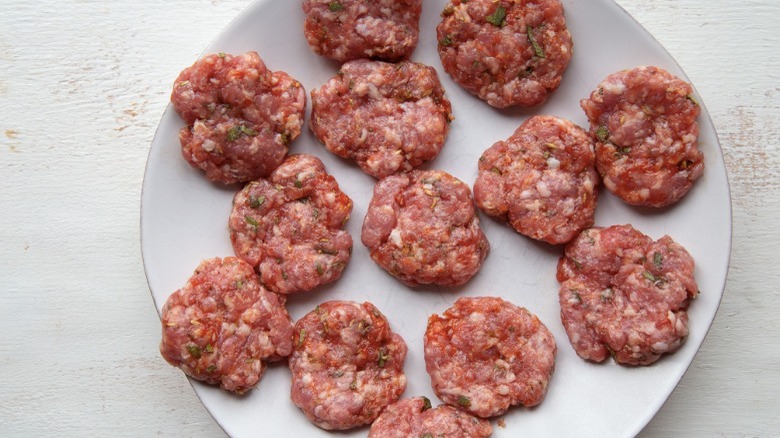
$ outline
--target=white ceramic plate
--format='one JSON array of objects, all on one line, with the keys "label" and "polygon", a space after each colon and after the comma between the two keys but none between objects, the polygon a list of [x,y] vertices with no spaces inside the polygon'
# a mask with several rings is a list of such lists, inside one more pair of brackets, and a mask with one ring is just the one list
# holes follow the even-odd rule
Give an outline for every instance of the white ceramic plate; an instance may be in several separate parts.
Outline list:
[{"label": "white ceramic plate", "polygon": [[[726,281],[731,241],[731,206],[725,167],[715,130],[701,98],[700,147],[705,154],[706,172],[679,204],[660,211],[631,208],[603,190],[596,216],[597,226],[630,223],[655,239],[667,233],[687,248],[697,262],[695,274],[702,293],[690,306],[690,336],[682,349],[649,367],[631,368],[612,363],[591,364],[576,357],[560,321],[555,270],[561,248],[533,242],[483,214],[481,222],[492,247],[480,273],[461,289],[422,288],[411,291],[374,265],[360,241],[360,230],[375,180],[348,163],[324,151],[307,129],[293,144],[291,151],[317,154],[355,203],[348,229],[355,241],[353,257],[341,280],[328,287],[291,297],[288,308],[296,320],[323,301],[338,299],[374,302],[408,343],[409,352],[405,365],[409,383],[404,396],[425,395],[436,403],[424,365],[422,340],[428,316],[446,310],[459,296],[500,296],[537,314],[553,333],[559,346],[556,367],[545,402],[533,409],[515,408],[503,416],[505,427],[494,426],[494,436],[632,436],[639,432],[665,401],[689,365],[702,342],[717,311]],[[496,110],[460,89],[443,70],[436,51],[435,29],[446,0],[425,0],[421,23],[421,40],[411,59],[436,67],[456,117],[443,152],[429,166],[447,171],[471,185],[476,177],[478,156],[495,141],[506,138],[531,114],[553,114],[587,127],[587,120],[578,103],[609,73],[643,64],[660,66],[685,79],[683,71],[653,37],[611,0],[562,0],[575,45],[575,54],[560,87],[544,105],[530,110]],[[184,284],[201,259],[233,254],[226,225],[235,188],[214,186],[182,159],[176,131],[184,125],[169,105],[162,118],[149,155],[142,195],[142,250],[148,282],[158,310],[170,294]],[[303,37],[301,1],[255,1],[207,48],[206,53],[258,51],[270,69],[287,71],[309,90],[320,86],[337,71],[338,65],[312,54]],[[194,381],[193,389],[222,428],[231,436],[325,436],[329,434],[313,426],[289,400],[290,378],[285,364],[271,365],[257,388],[240,397]],[[365,436],[366,427],[346,435]]]}]

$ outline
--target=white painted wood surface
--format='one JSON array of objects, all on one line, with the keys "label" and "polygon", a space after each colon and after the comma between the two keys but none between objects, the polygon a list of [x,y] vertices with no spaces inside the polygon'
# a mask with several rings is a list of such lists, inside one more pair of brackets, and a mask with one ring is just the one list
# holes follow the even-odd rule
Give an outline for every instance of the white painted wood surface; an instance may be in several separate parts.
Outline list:
[{"label": "white painted wood surface", "polygon": [[[0,436],[219,436],[223,434],[194,395],[183,375],[163,361],[157,352],[159,321],[147,288],[140,256],[139,231],[140,189],[149,145],[168,98],[170,84],[182,67],[188,65],[232,18],[248,5],[250,0],[29,1],[5,0],[0,3],[0,347]],[[641,436],[725,436],[765,437],[780,436],[780,272],[776,264],[780,235],[780,36],[780,2],[773,0],[618,0],[677,59],[705,100],[719,134],[731,182],[734,224],[731,268],[723,302],[706,341],[684,379]]]}]

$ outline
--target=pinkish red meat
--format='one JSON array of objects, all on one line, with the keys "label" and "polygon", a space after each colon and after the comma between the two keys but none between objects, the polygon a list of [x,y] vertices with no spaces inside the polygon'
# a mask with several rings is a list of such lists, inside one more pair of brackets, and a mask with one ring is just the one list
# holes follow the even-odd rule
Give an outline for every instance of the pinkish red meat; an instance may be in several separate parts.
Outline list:
[{"label": "pinkish red meat", "polygon": [[696,297],[698,289],[694,276],[694,261],[686,250],[667,236],[655,241],[628,225],[617,225],[606,228],[593,228],[585,230],[566,247],[565,254],[559,261],[557,278],[561,284],[559,295],[562,320],[570,341],[578,355],[584,359],[600,362],[612,355],[618,363],[633,365],[648,365],[658,360],[663,354],[672,353],[681,347],[688,333],[688,319],[687,310],[690,300]]},{"label": "pinkish red meat", "polygon": [[436,157],[444,144],[452,118],[450,102],[444,97],[444,92],[434,68],[415,62],[405,61],[395,64],[362,59],[343,64],[338,74],[317,90],[312,90],[312,107],[311,128],[315,135],[329,151],[344,158],[354,160],[364,172],[378,178],[413,169]]},{"label": "pinkish red meat", "polygon": [[594,166],[594,148],[592,139],[583,129],[567,120],[551,116],[535,116],[525,121],[506,141],[499,141],[483,153],[479,160],[479,173],[473,189],[476,205],[488,214],[506,220],[518,233],[553,244],[567,243],[582,230],[593,225],[598,193],[599,178]]},{"label": "pinkish red meat", "polygon": [[332,301],[321,304],[294,324],[294,350],[289,359],[292,380],[291,399],[315,425],[327,430],[345,430],[368,424],[375,420],[386,406],[396,401],[406,388],[406,377],[403,372],[403,365],[407,352],[407,346],[400,336],[391,331],[388,321],[372,303],[357,303],[345,301]]},{"label": "pinkish red meat", "polygon": [[344,228],[352,209],[352,200],[341,191],[335,179],[327,173],[321,161],[314,156],[303,154],[290,155],[268,178],[251,182],[235,195],[229,222],[230,235],[235,253],[255,267],[264,286],[274,292],[286,294],[310,290],[318,286],[335,281],[340,277],[350,258],[353,244],[351,236]]},{"label": "pinkish red meat", "polygon": [[445,286],[457,286],[465,283],[477,273],[489,251],[489,244],[480,227],[468,186],[446,172],[430,170],[414,170],[407,173],[389,176],[377,182],[363,225],[361,238],[364,245],[369,249],[371,257],[379,266],[404,283],[410,286],[433,284]]},{"label": "pinkish red meat", "polygon": [[447,437],[452,438],[486,438],[492,434],[492,428],[489,421],[475,417],[463,411],[448,405],[443,405],[433,408],[429,399],[425,397],[417,397],[401,400],[385,408],[381,415],[374,421],[369,432],[369,438]]},{"label": "pinkish red meat", "polygon": [[226,184],[249,181],[267,175],[281,163],[288,150],[288,144],[300,134],[306,103],[306,96],[302,85],[284,72],[271,72],[255,51],[241,55],[219,54],[207,55],[183,71],[175,82],[171,98],[174,108],[188,125],[180,131],[182,155],[191,165],[204,171],[209,180]]},{"label": "pinkish red meat", "polygon": [[529,407],[537,405],[543,400],[554,368],[557,349],[553,336],[542,322],[527,310],[499,298],[489,297],[474,298],[460,298],[440,316],[435,314],[429,318],[424,340],[424,351],[426,366],[436,395],[446,403],[464,410],[474,415],[485,418],[503,414],[512,406],[521,405]]},{"label": "pinkish red meat", "polygon": [[704,171],[703,153],[698,150],[698,126],[696,119],[700,112],[700,108],[693,98],[690,85],[660,68],[644,66],[614,73],[601,82],[588,98],[580,102],[590,122],[590,132],[596,139],[596,166],[608,190],[629,204],[653,207],[663,207],[677,202],[689,191],[693,183]]},{"label": "pinkish red meat", "polygon": [[441,23],[437,26],[438,49],[444,68],[459,85],[494,107],[521,106],[535,106],[545,101],[549,93],[557,88],[572,56],[572,39],[566,25],[561,2],[557,0],[529,0],[525,1],[503,0],[452,0],[444,7]]},{"label": "pinkish red meat", "polygon": [[305,14],[304,33],[311,49],[317,54],[342,62],[362,58],[369,58],[390,61],[397,61],[409,57],[417,45],[419,34],[419,23],[422,7],[422,0],[374,0],[369,2],[358,0],[303,0],[303,10]]},{"label": "pinkish red meat", "polygon": [[162,310],[162,338],[160,349],[162,356],[171,364],[182,369],[189,377],[212,384],[217,384],[225,390],[243,393],[256,385],[264,372],[266,362],[279,360],[292,353],[292,321],[284,306],[285,299],[264,289],[250,265],[235,257],[204,259],[182,288],[174,292],[167,300]]}]

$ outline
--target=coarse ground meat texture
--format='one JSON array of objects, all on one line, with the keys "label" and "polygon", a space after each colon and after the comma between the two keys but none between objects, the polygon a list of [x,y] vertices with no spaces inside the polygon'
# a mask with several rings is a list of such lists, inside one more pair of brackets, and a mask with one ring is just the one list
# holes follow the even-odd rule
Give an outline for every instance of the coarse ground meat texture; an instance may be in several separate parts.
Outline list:
[{"label": "coarse ground meat texture", "polygon": [[225,390],[243,393],[256,385],[264,372],[266,363],[287,357],[292,351],[292,321],[284,305],[286,299],[263,288],[251,266],[236,257],[214,258],[202,261],[184,286],[169,297],[162,310],[162,341],[160,345],[161,354],[171,364],[180,368],[190,377],[212,384],[217,384]]},{"label": "coarse ground meat texture", "polygon": [[368,424],[375,420],[384,407],[396,401],[404,391],[407,381],[402,368],[408,349],[402,338],[391,330],[388,321],[375,306],[367,302],[362,304],[346,301],[332,301],[321,304],[295,323],[293,337],[294,349],[289,361],[292,378],[291,399],[315,425],[327,430],[344,430]]},{"label": "coarse ground meat texture", "polygon": [[544,398],[554,367],[557,348],[552,334],[538,318],[527,310],[502,299],[493,297],[460,298],[440,316],[435,314],[430,317],[424,339],[424,353],[426,365],[435,394],[446,403],[463,409],[474,415],[485,418],[503,414],[512,406],[521,405],[528,407],[538,405]]},{"label": "coarse ground meat texture", "polygon": [[489,244],[480,226],[468,186],[448,173],[434,170],[414,170],[410,172],[386,177],[377,183],[364,220],[361,237],[364,245],[369,249],[371,258],[382,268],[408,286],[434,284],[444,286],[456,286],[464,284],[477,273],[489,251]]},{"label": "coarse ground meat texture", "polygon": [[226,184],[245,182],[266,176],[284,160],[288,150],[288,144],[300,134],[306,105],[306,94],[302,84],[282,71],[273,72],[267,68],[255,51],[235,56],[223,53],[207,55],[183,71],[175,82],[171,98],[174,108],[188,125],[180,130],[179,136],[183,157],[194,167],[203,170],[209,180]]},{"label": "coarse ground meat texture", "polygon": [[314,53],[342,62],[362,58],[369,58],[390,61],[398,61],[409,57],[417,45],[419,36],[419,21],[422,9],[422,0],[376,0],[368,2],[361,0],[303,0],[303,10],[305,14],[304,33],[310,47]]},{"label": "coarse ground meat texture", "polygon": [[310,290],[318,286],[335,281],[340,277],[350,258],[353,244],[352,236],[343,228],[352,210],[352,201],[340,188],[335,179],[327,173],[321,161],[314,156],[303,154],[290,155],[268,178],[251,182],[235,195],[229,222],[230,236],[235,253],[255,267],[264,286],[275,293],[287,294]]},{"label": "coarse ground meat texture", "polygon": [[374,421],[369,432],[369,438],[445,437],[450,438],[486,438],[492,434],[492,428],[489,421],[475,417],[463,411],[448,405],[443,405],[433,408],[429,399],[425,397],[416,397],[399,401],[387,407],[379,417]]},{"label": "coarse ground meat texture", "polygon": [[473,188],[476,205],[488,214],[505,220],[518,232],[534,239],[554,244],[563,244],[574,238],[580,231],[593,225],[597,202],[599,177],[595,169],[593,140],[585,130],[567,120],[552,116],[534,116],[523,123],[507,140],[498,142],[485,151],[478,161],[479,173]]},{"label": "coarse ground meat texture", "polygon": [[493,106],[501,108],[511,106],[533,106],[543,103],[550,92],[557,88],[572,56],[572,39],[567,27],[561,2],[557,0],[451,0],[444,8],[441,23],[437,26],[438,49],[444,68],[458,84]]},{"label": "coarse ground meat texture", "polygon": [[593,228],[585,230],[565,248],[565,255],[559,260],[557,278],[561,284],[559,295],[562,321],[572,345],[579,356],[586,360],[601,362],[611,355],[620,363],[630,365],[647,365],[657,361],[664,353],[672,353],[681,347],[688,333],[688,319],[687,310],[690,300],[697,296],[698,289],[694,276],[694,261],[686,250],[667,236],[655,241],[628,225],[618,225],[607,228]]},{"label": "coarse ground meat texture", "polygon": [[704,169],[703,153],[698,150],[698,125],[696,121],[701,109],[692,96],[692,89],[690,85],[660,68],[643,66],[634,69],[621,71],[608,76],[581,104],[590,122],[590,132],[596,139],[596,166],[608,190],[631,205],[661,207],[675,203],[687,193],[696,179],[700,177]]},{"label": "coarse ground meat texture", "polygon": [[444,91],[433,68],[420,63],[405,61],[396,64],[362,59],[343,64],[338,74],[317,90],[312,91],[312,107],[311,128],[315,135],[329,151],[344,158],[354,160],[364,172],[378,178],[415,168],[434,158],[443,147],[449,128],[449,122],[453,119],[450,102],[444,97]]}]

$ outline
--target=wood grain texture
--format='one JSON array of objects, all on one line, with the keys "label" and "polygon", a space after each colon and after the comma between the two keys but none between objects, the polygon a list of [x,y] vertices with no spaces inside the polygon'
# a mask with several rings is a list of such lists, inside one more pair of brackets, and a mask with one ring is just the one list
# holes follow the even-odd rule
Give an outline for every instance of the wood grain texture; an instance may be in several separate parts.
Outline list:
[{"label": "wood grain texture", "polygon": [[[5,0],[0,8],[0,225],[0,357],[4,362],[0,385],[0,436],[224,436],[199,402],[182,374],[165,363],[158,353],[159,323],[144,277],[139,248],[139,205],[144,166],[155,127],[168,100],[170,83],[250,1],[246,0],[143,0],[132,2]],[[641,437],[684,436],[770,437],[780,433],[780,312],[780,272],[774,263],[780,242],[780,66],[778,26],[780,3],[774,0],[618,0],[677,59],[705,101],[718,131],[729,173],[733,200],[733,250],[728,283],[721,307],[705,343],[678,387]]]}]

